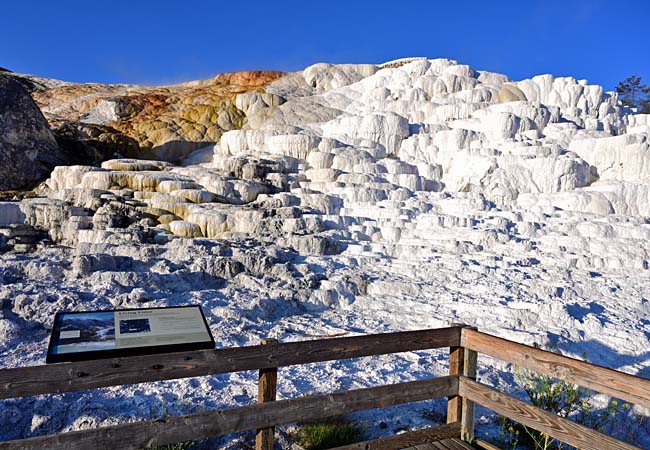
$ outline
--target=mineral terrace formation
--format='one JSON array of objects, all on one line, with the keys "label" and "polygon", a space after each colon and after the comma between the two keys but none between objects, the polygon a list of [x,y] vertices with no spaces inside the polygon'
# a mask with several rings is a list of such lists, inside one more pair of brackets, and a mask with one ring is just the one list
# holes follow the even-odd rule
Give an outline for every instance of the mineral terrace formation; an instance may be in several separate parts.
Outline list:
[{"label": "mineral terrace formation", "polygon": [[[203,307],[220,346],[256,343],[262,336],[290,340],[304,335],[415,329],[464,322],[517,341],[553,346],[569,355],[587,352],[592,362],[648,375],[650,261],[650,117],[619,107],[616,95],[581,80],[543,75],[520,81],[445,59],[411,58],[381,64],[314,65],[295,73],[254,72],[222,75],[210,80],[166,87],[81,85],[12,74],[2,74],[3,83],[26,85],[49,122],[62,153],[88,162],[83,165],[59,165],[36,190],[36,198],[0,203],[0,247],[5,252],[0,267],[0,367],[39,363],[43,360],[54,311],[199,303]],[[61,400],[27,399],[7,406],[48,412],[1,417],[3,439],[111,422],[108,412],[77,418],[100,402],[107,411],[132,410],[135,417],[146,417],[151,403],[136,396],[117,399],[110,389],[100,397],[78,394],[74,406],[63,409]],[[367,369],[373,365],[322,364],[319,370],[291,369],[295,382],[280,385],[284,396],[310,389],[345,387],[408,379],[416,373],[444,373],[443,356],[406,356],[385,361],[380,372]],[[227,382],[253,381],[240,374],[219,380],[219,399],[210,380],[180,380],[173,383],[177,396],[213,406],[247,403],[255,394]],[[55,150],[52,137],[28,99],[19,111],[34,128],[25,144],[40,150],[35,154],[13,147],[34,160]],[[129,386],[120,392],[156,394],[156,387]],[[0,180],[23,176],[2,167]],[[24,170],[25,182],[37,178],[30,163]],[[480,376],[496,375],[503,367],[496,363]],[[327,382],[317,378],[327,369]],[[0,140],[1,157],[8,153]]]}]

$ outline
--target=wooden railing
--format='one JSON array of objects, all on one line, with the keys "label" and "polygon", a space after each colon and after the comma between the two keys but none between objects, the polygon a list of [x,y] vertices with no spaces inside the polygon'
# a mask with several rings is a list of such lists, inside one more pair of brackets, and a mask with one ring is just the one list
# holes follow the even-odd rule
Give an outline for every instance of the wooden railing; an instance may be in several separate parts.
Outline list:
[{"label": "wooden railing", "polygon": [[[468,441],[474,441],[474,403],[479,404],[576,447],[594,449],[631,449],[635,447],[537,408],[475,381],[477,354],[481,353],[512,362],[523,367],[577,384],[650,408],[650,381],[485,334],[463,325],[449,328],[285,343],[268,340],[257,346],[131,357],[8,369],[0,369],[0,400],[44,394],[51,394],[138,383],[252,370],[259,370],[259,388],[258,403],[254,405],[85,430],[4,442],[0,442],[0,450],[61,449],[137,449],[257,429],[256,450],[270,450],[274,441],[274,426],[443,397],[448,397],[447,424],[377,440],[350,445],[339,449],[399,449],[443,438],[460,437]],[[275,393],[278,367],[403,352],[443,348],[450,347],[449,376],[328,394],[276,400]]]},{"label": "wooden railing", "polygon": [[[482,333],[470,328],[463,328],[461,335],[461,348],[486,355],[515,364],[521,367],[621,399],[650,409],[650,380],[634,376],[582,361]],[[607,450],[640,450],[634,446],[566,419],[550,413],[479,383],[467,377],[460,376],[459,381],[459,395],[463,397],[464,401],[475,402],[513,420],[547,434],[554,438],[580,449]]]}]

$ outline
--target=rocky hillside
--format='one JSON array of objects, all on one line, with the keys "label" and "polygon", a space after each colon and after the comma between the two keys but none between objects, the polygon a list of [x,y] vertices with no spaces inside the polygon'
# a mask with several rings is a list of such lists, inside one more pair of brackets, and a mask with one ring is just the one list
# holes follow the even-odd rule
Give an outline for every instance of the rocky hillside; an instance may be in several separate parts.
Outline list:
[{"label": "rocky hillside", "polygon": [[[129,157],[164,160],[178,162],[194,150],[216,144],[224,132],[241,128],[245,121],[245,114],[235,102],[237,95],[245,93],[253,94],[246,108],[254,104],[275,104],[282,100],[264,93],[264,86],[282,76],[281,72],[260,71],[222,74],[210,79],[170,86],[152,87],[129,85],[80,84],[5,72],[0,75],[2,98],[7,108],[16,111],[29,111],[28,107],[13,98],[5,85],[11,84],[13,90],[28,91],[49,123],[59,149],[51,143],[32,146],[47,154],[57,153],[59,165],[84,164],[97,165],[106,160],[117,157]],[[25,175],[20,183],[6,184],[3,189],[33,187],[45,178]],[[18,135],[31,135],[31,130],[15,128]],[[25,120],[13,120],[16,127],[24,126]],[[16,152],[21,152],[20,147],[16,145]],[[48,173],[54,167],[51,163]]]},{"label": "rocky hillside", "polygon": [[[408,58],[379,65],[314,65],[291,74],[262,72],[233,74],[170,87],[74,85],[18,75],[48,119],[60,148],[69,145],[99,161],[112,152],[123,156],[94,165],[57,166],[37,191],[38,198],[0,203],[0,302],[0,367],[43,362],[52,316],[57,311],[195,303],[202,305],[219,345],[243,345],[267,336],[288,340],[320,335],[415,329],[465,322],[500,336],[580,356],[585,351],[592,362],[648,377],[650,260],[650,117],[621,108],[615,95],[583,80],[545,75],[518,81],[445,59]],[[160,385],[77,395],[72,408],[60,399],[24,399],[9,406],[19,411],[39,410],[39,416],[3,414],[0,425],[6,438],[110,422],[124,410],[130,419],[146,417]],[[282,382],[281,396],[390,382],[446,373],[444,353],[416,354],[290,369],[293,382]],[[177,398],[213,407],[248,403],[254,396],[252,375],[235,374],[217,379],[179,380],[172,384]],[[405,407],[399,415],[371,413],[388,425],[386,430],[371,429],[377,435],[427,422],[417,410]],[[511,369],[495,362],[478,375],[492,383]],[[228,439],[220,444],[237,448],[238,443]],[[509,387],[512,377],[499,381]]]}]

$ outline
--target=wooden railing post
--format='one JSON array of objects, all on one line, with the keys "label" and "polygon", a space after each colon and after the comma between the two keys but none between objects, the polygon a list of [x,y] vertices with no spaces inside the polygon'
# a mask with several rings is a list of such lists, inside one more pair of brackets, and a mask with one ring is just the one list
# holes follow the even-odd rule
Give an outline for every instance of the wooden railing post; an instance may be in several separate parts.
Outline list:
[{"label": "wooden railing post", "polygon": [[[465,397],[462,397],[461,426],[461,439],[468,442],[472,442],[475,437],[474,433],[475,407],[474,402]],[[463,372],[464,376],[473,380],[476,380],[477,365],[477,352],[464,347],[463,348],[464,355]],[[474,327],[471,327],[471,329],[478,330]]]},{"label": "wooden railing post", "polygon": [[[461,346],[450,346],[449,367],[449,375],[452,376],[464,375],[464,348]],[[448,397],[447,412],[447,424],[461,422],[462,412],[462,397],[456,395]],[[450,327],[463,327],[466,325],[459,323],[452,323]]]},{"label": "wooden railing post", "polygon": [[[258,394],[258,403],[272,402],[276,400],[277,386],[277,368],[259,369]],[[274,435],[274,427],[257,429],[256,438],[255,450],[273,450],[275,440]],[[262,339],[261,345],[278,344],[278,339]]]}]

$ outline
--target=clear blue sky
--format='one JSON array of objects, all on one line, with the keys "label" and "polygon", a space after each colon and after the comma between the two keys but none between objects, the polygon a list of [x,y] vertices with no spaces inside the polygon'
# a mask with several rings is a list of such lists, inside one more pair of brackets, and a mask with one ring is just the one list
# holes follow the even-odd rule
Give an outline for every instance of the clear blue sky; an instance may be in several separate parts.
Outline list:
[{"label": "clear blue sky", "polygon": [[272,0],[220,1],[123,0],[107,1],[8,0],[3,2],[0,17],[0,65],[14,71],[74,81],[159,84],[209,77],[220,72],[253,69],[297,70],[316,62],[381,62],[407,56],[447,57],[468,64],[477,69],[505,73],[516,80],[542,73],[583,78],[611,89],[621,80],[634,73],[650,84],[650,1],[572,1],[432,1],[298,1],[276,2]]}]

